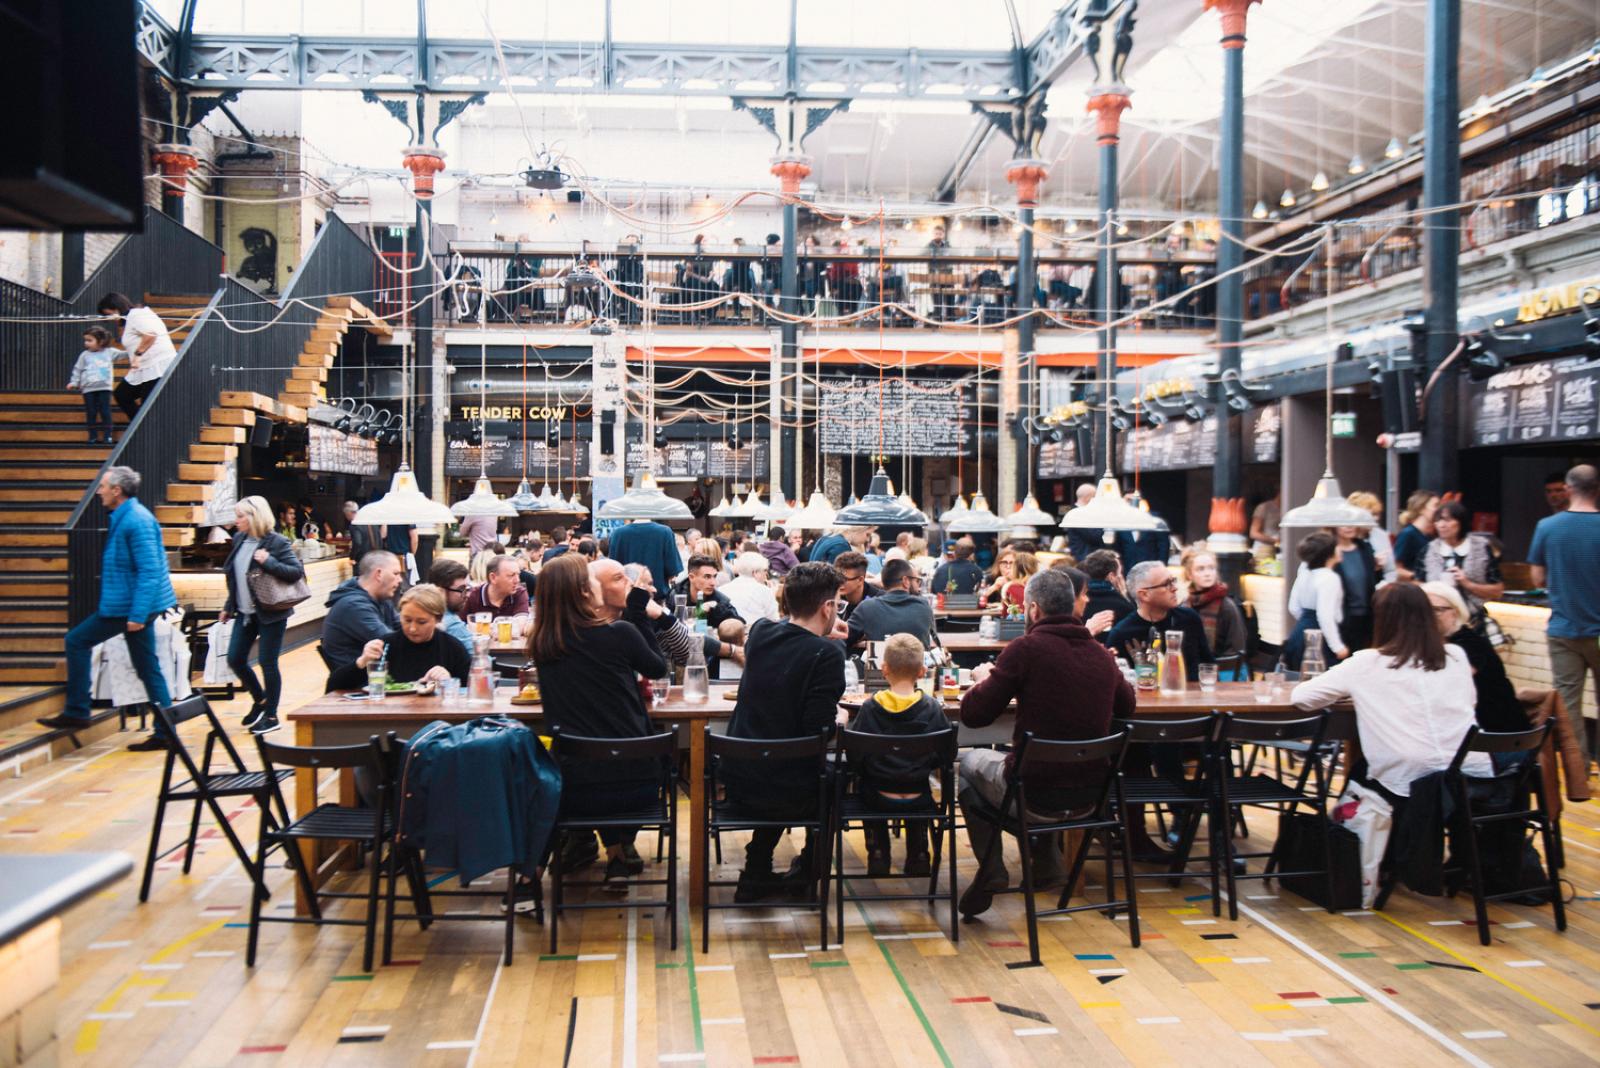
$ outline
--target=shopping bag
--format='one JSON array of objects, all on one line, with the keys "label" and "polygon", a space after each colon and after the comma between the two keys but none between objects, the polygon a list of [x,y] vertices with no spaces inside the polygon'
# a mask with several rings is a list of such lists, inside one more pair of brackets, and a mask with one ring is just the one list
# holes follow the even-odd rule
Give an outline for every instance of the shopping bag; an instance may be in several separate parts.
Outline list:
[{"label": "shopping bag", "polygon": [[1360,842],[1360,858],[1362,877],[1362,908],[1370,908],[1378,891],[1381,862],[1385,854],[1393,823],[1393,806],[1376,791],[1353,780],[1347,783],[1344,793],[1332,811],[1332,819],[1355,834]]},{"label": "shopping bag", "polygon": [[208,649],[203,674],[203,683],[208,686],[220,686],[237,684],[239,680],[227,663],[227,655],[235,622],[231,619],[214,623],[208,630]]}]

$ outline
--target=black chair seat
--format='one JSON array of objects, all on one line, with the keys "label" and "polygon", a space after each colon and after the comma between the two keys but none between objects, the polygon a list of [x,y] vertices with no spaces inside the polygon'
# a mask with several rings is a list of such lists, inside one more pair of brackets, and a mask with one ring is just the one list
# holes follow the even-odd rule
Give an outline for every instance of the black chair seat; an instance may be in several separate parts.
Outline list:
[{"label": "black chair seat", "polygon": [[1306,793],[1273,777],[1261,774],[1244,777],[1229,777],[1226,785],[1228,798],[1231,804],[1305,803],[1308,799]]},{"label": "black chair seat", "polygon": [[[297,819],[286,828],[275,832],[273,836],[279,838],[295,837],[352,840],[371,836],[374,822],[371,810],[342,807],[331,802],[320,806],[311,813]],[[393,830],[393,818],[386,811],[383,815],[382,832],[386,838]]]},{"label": "black chair seat", "polygon": [[[205,792],[215,796],[257,793],[268,787],[271,782],[281,783],[292,777],[293,770],[280,770],[269,777],[265,772],[250,772],[208,776],[204,780]],[[173,787],[169,795],[170,799],[179,799],[186,794],[200,792],[192,779]]]},{"label": "black chair seat", "polygon": [[626,827],[639,825],[660,823],[668,817],[661,806],[653,806],[628,811],[623,813],[590,814],[562,810],[559,817],[561,824],[593,828],[600,827]]},{"label": "black chair seat", "polygon": [[846,797],[838,803],[837,814],[842,819],[851,821],[860,820],[873,820],[894,821],[910,819],[938,819],[943,817],[944,813],[936,803],[914,808],[897,808],[892,811],[873,806],[858,797]]},{"label": "black chair seat", "polygon": [[1174,804],[1197,803],[1206,797],[1204,786],[1192,780],[1158,776],[1125,777],[1124,786],[1125,797],[1128,804]]},{"label": "black chair seat", "polygon": [[816,813],[806,815],[776,816],[768,812],[757,812],[740,806],[735,802],[719,801],[707,806],[708,813],[715,828],[725,830],[747,829],[754,827],[788,827],[818,820]]}]

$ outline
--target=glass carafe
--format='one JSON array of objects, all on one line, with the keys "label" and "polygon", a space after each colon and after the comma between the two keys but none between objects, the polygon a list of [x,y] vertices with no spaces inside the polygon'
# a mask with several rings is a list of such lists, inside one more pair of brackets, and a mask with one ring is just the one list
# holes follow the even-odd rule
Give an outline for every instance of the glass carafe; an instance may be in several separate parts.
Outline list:
[{"label": "glass carafe", "polygon": [[494,670],[489,653],[491,639],[488,634],[474,636],[474,653],[469,671],[467,701],[469,706],[492,706],[494,697]]},{"label": "glass carafe", "polygon": [[1327,667],[1323,633],[1318,629],[1310,629],[1305,632],[1305,644],[1301,667],[1301,679],[1308,679],[1326,672]]},{"label": "glass carafe", "polygon": [[1182,631],[1166,631],[1164,637],[1160,676],[1160,691],[1165,694],[1183,694],[1186,688],[1186,667],[1183,655],[1183,640],[1184,636]]},{"label": "glass carafe", "polygon": [[708,672],[700,645],[698,641],[691,649],[688,661],[685,667],[682,689],[682,699],[688,703],[705,703],[709,695]]}]

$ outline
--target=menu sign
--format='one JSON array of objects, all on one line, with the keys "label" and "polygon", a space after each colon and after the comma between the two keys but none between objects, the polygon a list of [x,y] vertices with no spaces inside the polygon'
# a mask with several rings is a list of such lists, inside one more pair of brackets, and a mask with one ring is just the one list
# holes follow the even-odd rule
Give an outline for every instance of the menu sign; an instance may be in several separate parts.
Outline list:
[{"label": "menu sign", "polygon": [[1158,427],[1140,427],[1130,431],[1119,440],[1119,470],[1128,471],[1138,468],[1145,470],[1180,470],[1215,465],[1218,418],[1212,414],[1200,421],[1174,420]]},{"label": "menu sign", "polygon": [[316,471],[360,475],[376,475],[378,471],[378,447],[375,441],[337,430],[331,427],[313,423],[308,428],[307,463],[309,470]]},{"label": "menu sign", "polygon": [[1592,439],[1600,436],[1600,359],[1575,357],[1512,367],[1470,387],[1467,439],[1472,446]]},{"label": "menu sign", "polygon": [[522,439],[489,433],[482,447],[471,445],[462,438],[453,435],[446,441],[445,470],[446,475],[471,477],[479,474],[481,464],[488,475],[498,477],[521,477],[525,470],[531,480],[538,481],[546,477],[566,479],[589,476],[589,442],[583,439],[562,441],[553,449],[542,440],[528,440],[526,447],[526,465]]},{"label": "menu sign", "polygon": [[670,442],[665,446],[657,448],[636,440],[627,442],[626,469],[630,476],[650,469],[659,478],[722,478],[747,481],[754,477],[758,483],[766,483],[770,470],[769,442],[759,439],[752,444],[733,449],[725,442],[714,440],[697,440]]},{"label": "menu sign", "polygon": [[821,384],[821,450],[830,454],[863,455],[877,454],[952,457],[968,453],[968,430],[963,417],[964,395],[960,384],[921,384],[897,378],[858,384]]},{"label": "menu sign", "polygon": [[1038,478],[1056,479],[1094,475],[1092,456],[1078,454],[1078,435],[1069,432],[1062,442],[1044,441],[1038,448]]},{"label": "menu sign", "polygon": [[1274,403],[1251,411],[1246,427],[1249,446],[1249,462],[1256,463],[1274,464],[1280,461],[1282,419],[1280,404]]}]

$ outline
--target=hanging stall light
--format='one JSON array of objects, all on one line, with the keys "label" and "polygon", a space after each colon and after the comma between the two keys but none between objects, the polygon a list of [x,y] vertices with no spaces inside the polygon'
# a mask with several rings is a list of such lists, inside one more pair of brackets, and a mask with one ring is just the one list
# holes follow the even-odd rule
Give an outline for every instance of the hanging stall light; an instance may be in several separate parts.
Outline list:
[{"label": "hanging stall light", "polygon": [[520,482],[517,490],[512,496],[508,498],[506,503],[515,508],[518,513],[527,513],[540,510],[540,503],[536,495],[532,492],[531,485],[527,479],[523,478]]},{"label": "hanging stall light", "polygon": [[1311,183],[1311,189],[1316,192],[1322,192],[1329,188],[1330,182],[1325,172],[1320,169],[1314,176]]},{"label": "hanging stall light", "polygon": [[1400,158],[1403,153],[1403,147],[1398,137],[1391,137],[1384,150],[1384,158],[1391,160]]},{"label": "hanging stall light", "polygon": [[804,507],[793,513],[787,520],[787,525],[790,529],[813,530],[824,530],[834,526],[837,512],[823,491],[819,488],[813,491]]},{"label": "hanging stall light", "polygon": [[1009,530],[1009,523],[993,513],[983,492],[980,490],[974,493],[970,506],[966,512],[953,518],[946,526],[948,532],[954,534],[985,533],[996,534]]},{"label": "hanging stall light", "polygon": [[944,524],[949,523],[965,513],[970,509],[966,500],[959,492],[953,505],[939,516],[939,521]]},{"label": "hanging stall light", "polygon": [[1297,204],[1297,199],[1291,188],[1286,187],[1279,198],[1279,203],[1282,208],[1292,208]]},{"label": "hanging stall light", "polygon": [[1263,199],[1258,199],[1252,210],[1252,218],[1258,220],[1265,219],[1268,214],[1268,207]]},{"label": "hanging stall light", "polygon": [[858,501],[853,501],[835,515],[835,526],[901,526],[924,527],[928,525],[928,517],[914,506],[907,506],[896,496],[887,472],[880,466],[873,477],[867,493]]},{"label": "hanging stall light", "polygon": [[1367,169],[1363,158],[1359,152],[1352,156],[1347,166],[1347,172],[1353,176],[1358,176],[1365,173]]},{"label": "hanging stall light", "polygon": [[390,489],[382,498],[359,509],[354,521],[358,525],[419,525],[452,524],[456,522],[456,517],[448,506],[430,499],[419,490],[414,471],[403,461],[393,476]]},{"label": "hanging stall light", "polygon": [[693,516],[686,503],[665,494],[657,485],[652,473],[644,472],[636,480],[634,486],[626,491],[621,497],[610,500],[601,505],[596,514],[600,519],[692,520]]},{"label": "hanging stall light", "polygon": [[1035,527],[1050,527],[1055,525],[1057,521],[1053,515],[1041,509],[1034,494],[1028,493],[1020,507],[1008,517],[1011,523],[1022,526]]},{"label": "hanging stall light", "polygon": [[519,514],[517,507],[508,501],[500,498],[494,493],[491,481],[485,476],[481,475],[476,481],[473,492],[467,497],[450,505],[450,511],[457,517],[481,516],[502,517],[513,517]]}]

